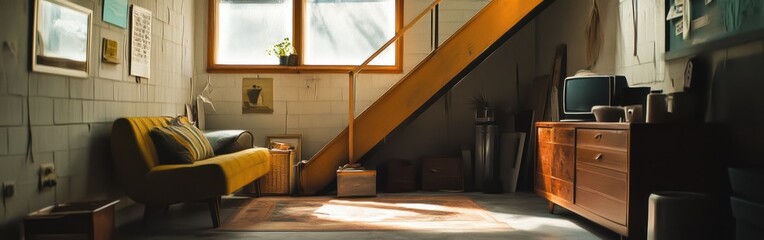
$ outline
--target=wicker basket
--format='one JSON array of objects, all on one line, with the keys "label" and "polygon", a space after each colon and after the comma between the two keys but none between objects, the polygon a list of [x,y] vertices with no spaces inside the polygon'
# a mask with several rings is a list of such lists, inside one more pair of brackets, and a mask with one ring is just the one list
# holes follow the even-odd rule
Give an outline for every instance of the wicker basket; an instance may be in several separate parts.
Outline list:
[{"label": "wicker basket", "polygon": [[258,179],[257,183],[261,194],[268,195],[287,195],[292,193],[291,179],[293,170],[292,163],[292,151],[271,150],[271,155],[272,159],[271,164],[271,172]]}]

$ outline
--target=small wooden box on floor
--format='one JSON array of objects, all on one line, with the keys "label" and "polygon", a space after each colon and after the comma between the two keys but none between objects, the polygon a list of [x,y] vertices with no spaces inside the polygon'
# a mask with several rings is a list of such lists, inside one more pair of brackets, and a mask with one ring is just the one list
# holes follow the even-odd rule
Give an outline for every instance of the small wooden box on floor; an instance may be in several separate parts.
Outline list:
[{"label": "small wooden box on floor", "polygon": [[337,197],[363,197],[376,196],[376,170],[345,169],[337,170]]},{"label": "small wooden box on floor", "polygon": [[412,192],[416,191],[417,187],[416,178],[416,171],[417,169],[416,164],[412,163],[411,161],[399,159],[393,159],[388,162],[387,168],[386,187],[386,192]]},{"label": "small wooden box on floor", "polygon": [[428,157],[422,159],[421,163],[422,165],[422,190],[450,190],[457,191],[464,190],[464,176],[462,168],[463,164],[461,158],[456,157]]},{"label": "small wooden box on floor", "polygon": [[295,163],[293,151],[277,150],[272,149],[270,152],[271,156],[271,171],[267,174],[257,180],[257,183],[261,194],[268,195],[288,195],[294,192],[295,183],[294,179]]},{"label": "small wooden box on floor", "polygon": [[114,217],[115,211],[114,206],[119,200],[113,201],[105,201],[62,204],[51,206],[29,214],[24,220],[25,239],[30,240],[53,239],[76,239],[105,240],[113,238],[114,228]]}]

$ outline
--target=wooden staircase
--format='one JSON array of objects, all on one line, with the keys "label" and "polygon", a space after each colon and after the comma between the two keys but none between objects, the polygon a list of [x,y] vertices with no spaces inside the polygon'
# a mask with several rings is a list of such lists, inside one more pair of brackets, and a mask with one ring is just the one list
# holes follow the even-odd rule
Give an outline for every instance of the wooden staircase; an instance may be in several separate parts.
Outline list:
[{"label": "wooden staircase", "polygon": [[[430,101],[440,96],[481,62],[538,14],[538,13],[553,0],[494,0],[488,4],[458,31],[391,88],[357,118],[354,123],[354,157],[358,159],[369,151],[385,137]],[[299,179],[300,192],[304,195],[312,195],[323,189],[336,178],[336,169],[348,162],[348,129],[346,128],[307,162],[301,168]]]}]

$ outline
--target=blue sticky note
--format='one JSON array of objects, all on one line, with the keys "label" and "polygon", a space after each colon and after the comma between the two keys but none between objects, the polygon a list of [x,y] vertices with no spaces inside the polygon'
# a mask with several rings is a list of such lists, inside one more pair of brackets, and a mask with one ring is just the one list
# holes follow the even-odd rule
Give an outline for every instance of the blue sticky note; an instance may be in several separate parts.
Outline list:
[{"label": "blue sticky note", "polygon": [[125,29],[127,26],[128,0],[104,0],[103,9],[103,21],[107,22]]}]

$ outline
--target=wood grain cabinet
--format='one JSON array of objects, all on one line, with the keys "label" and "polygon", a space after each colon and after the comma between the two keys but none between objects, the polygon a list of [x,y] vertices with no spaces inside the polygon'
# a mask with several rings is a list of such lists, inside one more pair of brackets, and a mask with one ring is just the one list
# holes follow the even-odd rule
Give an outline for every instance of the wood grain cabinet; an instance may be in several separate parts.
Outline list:
[{"label": "wood grain cabinet", "polygon": [[646,235],[648,197],[650,193],[660,191],[689,191],[710,193],[717,190],[714,170],[717,166],[711,158],[710,151],[714,149],[709,132],[700,124],[641,124],[580,122],[576,123],[564,122],[538,122],[537,127],[538,141],[536,165],[535,192],[550,201],[550,211],[553,211],[555,205],[568,209],[624,236],[634,239],[644,239]]},{"label": "wood grain cabinet", "polygon": [[575,128],[548,128],[544,127],[538,129],[539,137],[538,150],[539,150],[536,179],[536,188],[540,191],[548,193],[551,197],[555,197],[558,201],[573,203],[574,177]]}]

